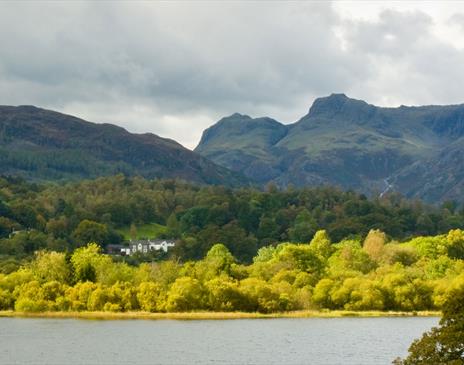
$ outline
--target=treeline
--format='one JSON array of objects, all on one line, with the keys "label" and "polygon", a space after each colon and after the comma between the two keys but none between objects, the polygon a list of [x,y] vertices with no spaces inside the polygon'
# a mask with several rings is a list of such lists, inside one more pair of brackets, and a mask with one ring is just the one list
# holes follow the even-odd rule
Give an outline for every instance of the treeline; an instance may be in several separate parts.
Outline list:
[{"label": "treeline", "polygon": [[30,257],[35,251],[45,249],[61,252],[69,252],[90,242],[97,242],[103,247],[110,243],[120,243],[123,239],[117,230],[128,226],[156,223],[166,226],[165,237],[179,240],[176,249],[170,253],[182,261],[202,258],[215,242],[222,242],[240,262],[249,263],[261,247],[280,242],[309,242],[318,229],[324,229],[335,242],[345,238],[362,239],[372,229],[380,229],[393,239],[402,240],[421,235],[434,235],[458,228],[464,228],[464,211],[453,202],[448,202],[439,207],[428,206],[416,201],[409,201],[396,194],[391,194],[381,199],[368,199],[364,195],[349,191],[345,192],[329,187],[279,190],[270,185],[265,191],[250,188],[234,190],[219,186],[198,186],[175,180],[147,180],[139,177],[129,178],[120,175],[77,183],[37,185],[29,183],[18,178],[0,177],[0,256],[0,272],[8,272],[18,268],[18,259]]},{"label": "treeline", "polygon": [[440,309],[451,290],[464,285],[464,230],[453,230],[443,235],[416,238],[400,244],[388,240],[383,232],[373,229],[363,241],[353,239],[332,243],[325,231],[318,231],[309,244],[284,243],[261,248],[250,265],[240,264],[223,244],[215,244],[201,260],[182,263],[170,260],[131,266],[124,262],[114,262],[111,257],[101,254],[99,245],[93,244],[76,249],[72,254],[44,251],[37,252],[33,260],[18,270],[9,274],[0,274],[0,309],[22,311],[127,311],[172,312],[201,310],[212,311],[257,311],[265,313],[309,309],[384,310],[410,311]]},{"label": "treeline", "polygon": [[399,240],[421,235],[434,235],[446,232],[451,229],[464,228],[464,211],[453,202],[448,202],[439,207],[431,207],[416,201],[409,201],[394,193],[381,199],[367,199],[364,195],[352,192],[344,192],[331,187],[278,190],[271,185],[264,191],[248,188],[233,190],[219,186],[198,186],[175,180],[147,180],[139,177],[129,178],[119,175],[76,183],[39,185],[28,183],[18,178],[0,177],[0,256],[0,271],[7,272],[18,268],[18,259],[30,257],[35,251],[43,249],[65,252],[69,252],[90,242],[97,242],[103,247],[110,243],[120,243],[123,239],[117,230],[123,227],[153,223],[167,226],[164,237],[177,239],[178,243],[175,251],[171,253],[183,261],[202,258],[215,242],[222,242],[240,262],[250,262],[260,247],[281,242],[309,242],[318,229],[325,229],[335,242],[347,237],[361,239],[372,229],[380,229],[390,237]]}]

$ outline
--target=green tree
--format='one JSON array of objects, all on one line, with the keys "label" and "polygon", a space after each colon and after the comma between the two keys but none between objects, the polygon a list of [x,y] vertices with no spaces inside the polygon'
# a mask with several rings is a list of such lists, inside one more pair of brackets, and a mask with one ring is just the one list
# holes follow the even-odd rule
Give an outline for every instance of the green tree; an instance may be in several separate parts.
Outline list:
[{"label": "green tree", "polygon": [[452,258],[460,259],[464,259],[464,231],[460,229],[456,229],[454,230],[450,230],[446,238],[447,244],[448,255]]},{"label": "green tree", "polygon": [[67,262],[65,253],[63,253],[40,251],[35,254],[34,260],[30,263],[29,267],[33,274],[39,282],[44,283],[44,282],[55,281],[63,283],[68,283],[70,279],[70,269]]},{"label": "green tree", "polygon": [[204,290],[200,282],[196,279],[189,277],[182,277],[177,279],[169,290],[166,305],[166,310],[169,312],[178,312],[196,310],[202,309],[203,307]]},{"label": "green tree", "polygon": [[140,307],[143,311],[152,312],[160,311],[164,309],[164,304],[161,295],[161,287],[159,284],[151,282],[142,282],[138,288],[137,297]]},{"label": "green tree", "polygon": [[181,234],[180,224],[175,213],[172,213],[168,218],[166,223],[167,227],[167,235],[171,238],[179,238]]},{"label": "green tree", "polygon": [[279,237],[279,227],[274,218],[268,215],[263,215],[260,220],[257,235],[258,238],[262,243],[267,244],[278,241]]},{"label": "green tree", "polygon": [[380,262],[383,256],[384,252],[384,248],[386,241],[386,237],[385,233],[378,230],[370,230],[367,236],[364,241],[363,248],[368,254],[372,260],[376,262]]},{"label": "green tree", "polygon": [[245,308],[249,311],[257,311],[265,313],[268,313],[285,310],[288,302],[287,298],[279,293],[274,287],[263,280],[255,278],[248,278],[241,281],[240,290],[245,299],[243,303]]},{"label": "green tree", "polygon": [[206,286],[208,293],[207,301],[209,309],[216,311],[234,311],[246,309],[246,300],[240,291],[237,283],[229,278],[222,276],[213,279],[207,282]]},{"label": "green tree", "polygon": [[47,237],[44,233],[34,230],[30,231],[23,231],[15,234],[9,239],[5,239],[0,242],[0,252],[2,253],[11,254],[19,256],[25,254],[29,255],[33,254],[36,250],[44,249],[47,245]]},{"label": "green tree", "polygon": [[59,218],[54,218],[49,220],[46,225],[46,232],[47,232],[58,238],[67,238],[69,234],[69,220],[65,217],[63,216]]},{"label": "green tree", "polygon": [[298,270],[316,275],[320,275],[324,267],[324,263],[316,250],[310,247],[312,245],[302,244],[297,245],[295,244],[282,244],[275,256],[275,261],[281,265],[285,265],[289,268],[293,268]]},{"label": "green tree", "polygon": [[109,244],[108,239],[109,234],[107,226],[103,224],[88,220],[82,220],[74,231],[72,235],[78,246],[82,246],[92,242],[95,242],[101,245]]},{"label": "green tree", "polygon": [[309,240],[313,237],[315,233],[317,228],[317,224],[316,220],[312,217],[310,213],[307,209],[303,209],[297,216],[295,220],[295,224],[288,231],[288,235],[291,241],[301,243],[309,242]]},{"label": "green tree", "polygon": [[376,264],[371,259],[367,253],[362,249],[359,241],[347,240],[336,245],[338,250],[328,259],[330,271],[331,275],[345,275],[351,271],[357,271],[365,274],[376,268]]},{"label": "green tree", "polygon": [[76,249],[71,257],[71,261],[74,272],[75,281],[85,282],[86,281],[95,282],[97,278],[102,276],[102,269],[111,265],[112,263],[109,257],[101,254],[101,248],[95,243],[89,243],[87,246]]},{"label": "green tree", "polygon": [[393,362],[398,365],[459,365],[464,364],[464,286],[451,291],[443,308],[443,315],[438,327],[434,327],[431,331],[425,333],[422,338],[413,342],[409,349],[409,354],[407,358],[403,360],[397,359]]},{"label": "green tree", "polygon": [[316,233],[310,243],[310,250],[323,260],[327,260],[331,255],[333,253],[334,249],[328,236],[326,230],[320,230],[316,232]]},{"label": "green tree", "polygon": [[15,310],[21,312],[40,312],[45,311],[50,308],[50,303],[45,299],[43,290],[41,287],[39,282],[34,280],[26,283],[20,286],[15,288],[14,295],[17,298],[15,302]]}]

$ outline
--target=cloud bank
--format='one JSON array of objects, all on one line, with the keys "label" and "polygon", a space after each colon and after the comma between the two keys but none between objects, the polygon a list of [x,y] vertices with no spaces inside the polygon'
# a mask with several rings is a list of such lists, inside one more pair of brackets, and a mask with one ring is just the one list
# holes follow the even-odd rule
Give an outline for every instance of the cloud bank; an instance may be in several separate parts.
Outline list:
[{"label": "cloud bank", "polygon": [[238,112],[256,116],[267,115],[283,122],[293,122],[306,113],[315,97],[339,92],[380,105],[462,103],[464,98],[460,89],[464,79],[464,6],[459,3],[438,3],[419,8],[419,3],[380,3],[220,2],[170,3],[154,2],[18,2],[0,3],[0,104],[16,105],[31,104],[69,113],[94,122],[108,122],[120,125],[134,132],[151,132],[177,140],[191,149],[195,146],[203,130],[223,116]]}]

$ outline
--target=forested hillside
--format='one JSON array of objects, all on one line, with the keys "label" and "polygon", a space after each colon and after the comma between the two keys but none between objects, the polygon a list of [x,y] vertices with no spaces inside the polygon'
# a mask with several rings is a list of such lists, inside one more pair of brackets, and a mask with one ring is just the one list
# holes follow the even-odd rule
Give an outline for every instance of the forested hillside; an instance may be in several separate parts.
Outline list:
[{"label": "forested hillside", "polygon": [[171,254],[183,261],[202,258],[215,243],[223,243],[240,262],[250,262],[261,247],[282,242],[309,242],[317,230],[324,229],[334,243],[346,238],[362,240],[371,229],[380,229],[391,239],[401,241],[415,236],[440,234],[456,228],[464,228],[464,211],[457,208],[456,204],[449,202],[439,207],[432,207],[416,201],[408,201],[395,194],[387,195],[381,199],[368,199],[364,195],[353,192],[345,192],[332,188],[312,188],[279,190],[270,185],[266,191],[247,188],[235,190],[220,186],[201,186],[174,180],[148,180],[140,177],[130,178],[120,175],[63,185],[47,184],[33,184],[17,178],[0,177],[0,249],[4,271],[15,269],[20,259],[30,257],[37,250],[45,249],[69,252],[90,242],[96,242],[104,248],[108,243],[120,243],[126,233],[141,227],[155,227],[158,235],[178,240],[176,248]]},{"label": "forested hillside", "polygon": [[21,176],[34,181],[76,180],[123,173],[130,176],[140,175],[149,178],[181,178],[198,183],[217,184],[236,186],[247,183],[245,178],[200,156],[185,148],[176,142],[150,133],[140,134],[133,134],[120,127],[109,124],[94,124],[69,115],[30,106],[0,106],[0,174],[5,174]]}]

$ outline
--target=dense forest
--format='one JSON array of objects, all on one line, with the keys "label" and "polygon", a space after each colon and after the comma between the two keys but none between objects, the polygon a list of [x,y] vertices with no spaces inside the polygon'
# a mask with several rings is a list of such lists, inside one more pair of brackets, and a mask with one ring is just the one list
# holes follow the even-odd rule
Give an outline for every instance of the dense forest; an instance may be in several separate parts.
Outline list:
[{"label": "dense forest", "polygon": [[[402,310],[408,311],[440,309],[450,290],[464,283],[464,213],[453,201],[436,208],[395,195],[371,200],[362,195],[326,187],[279,190],[269,185],[265,191],[248,188],[234,190],[219,186],[199,186],[176,180],[153,180],[116,176],[78,183],[37,185],[17,178],[6,177],[0,178],[0,308],[22,311],[69,310],[147,311],[164,312],[197,310],[270,312],[307,309]],[[157,235],[177,239],[176,248],[164,256],[112,256],[104,254],[106,244],[124,242],[123,231],[132,233],[145,224],[160,226]]]},{"label": "dense forest", "polygon": [[[7,273],[17,269],[21,263],[31,258],[35,251],[44,249],[68,253],[91,242],[97,242],[102,248],[111,243],[120,243],[124,240],[122,232],[135,230],[145,224],[155,224],[161,228],[156,235],[177,240],[176,248],[169,255],[183,262],[201,259],[215,243],[222,242],[240,263],[250,263],[260,248],[281,242],[308,243],[318,229],[324,229],[334,243],[350,238],[361,242],[371,229],[380,229],[390,239],[401,241],[414,237],[446,233],[451,229],[464,228],[464,211],[453,202],[448,202],[439,207],[425,205],[418,201],[409,201],[394,193],[379,199],[368,199],[364,195],[349,191],[345,192],[329,187],[279,190],[270,184],[265,191],[249,188],[235,190],[219,186],[200,186],[176,180],[149,180],[137,177],[129,178],[120,175],[76,183],[39,185],[16,178],[8,177],[0,178],[0,272]],[[141,262],[144,258],[132,258],[132,263]]]},{"label": "dense forest", "polygon": [[70,255],[56,252],[38,251],[33,259],[18,270],[7,275],[0,273],[0,309],[12,309],[22,312],[61,311],[123,311],[176,312],[205,310],[210,311],[239,311],[268,313],[286,311],[313,309],[378,310],[412,311],[440,309],[453,290],[464,285],[464,230],[453,230],[443,235],[416,238],[400,244],[389,241],[383,232],[372,229],[362,243],[354,238],[333,244],[324,230],[316,232],[310,243],[300,244],[285,243],[260,248],[251,265],[239,264],[224,244],[215,244],[202,260],[188,261],[182,264],[173,259],[131,266],[124,262],[114,262],[109,255],[101,254],[99,246],[93,243],[77,249]]}]

